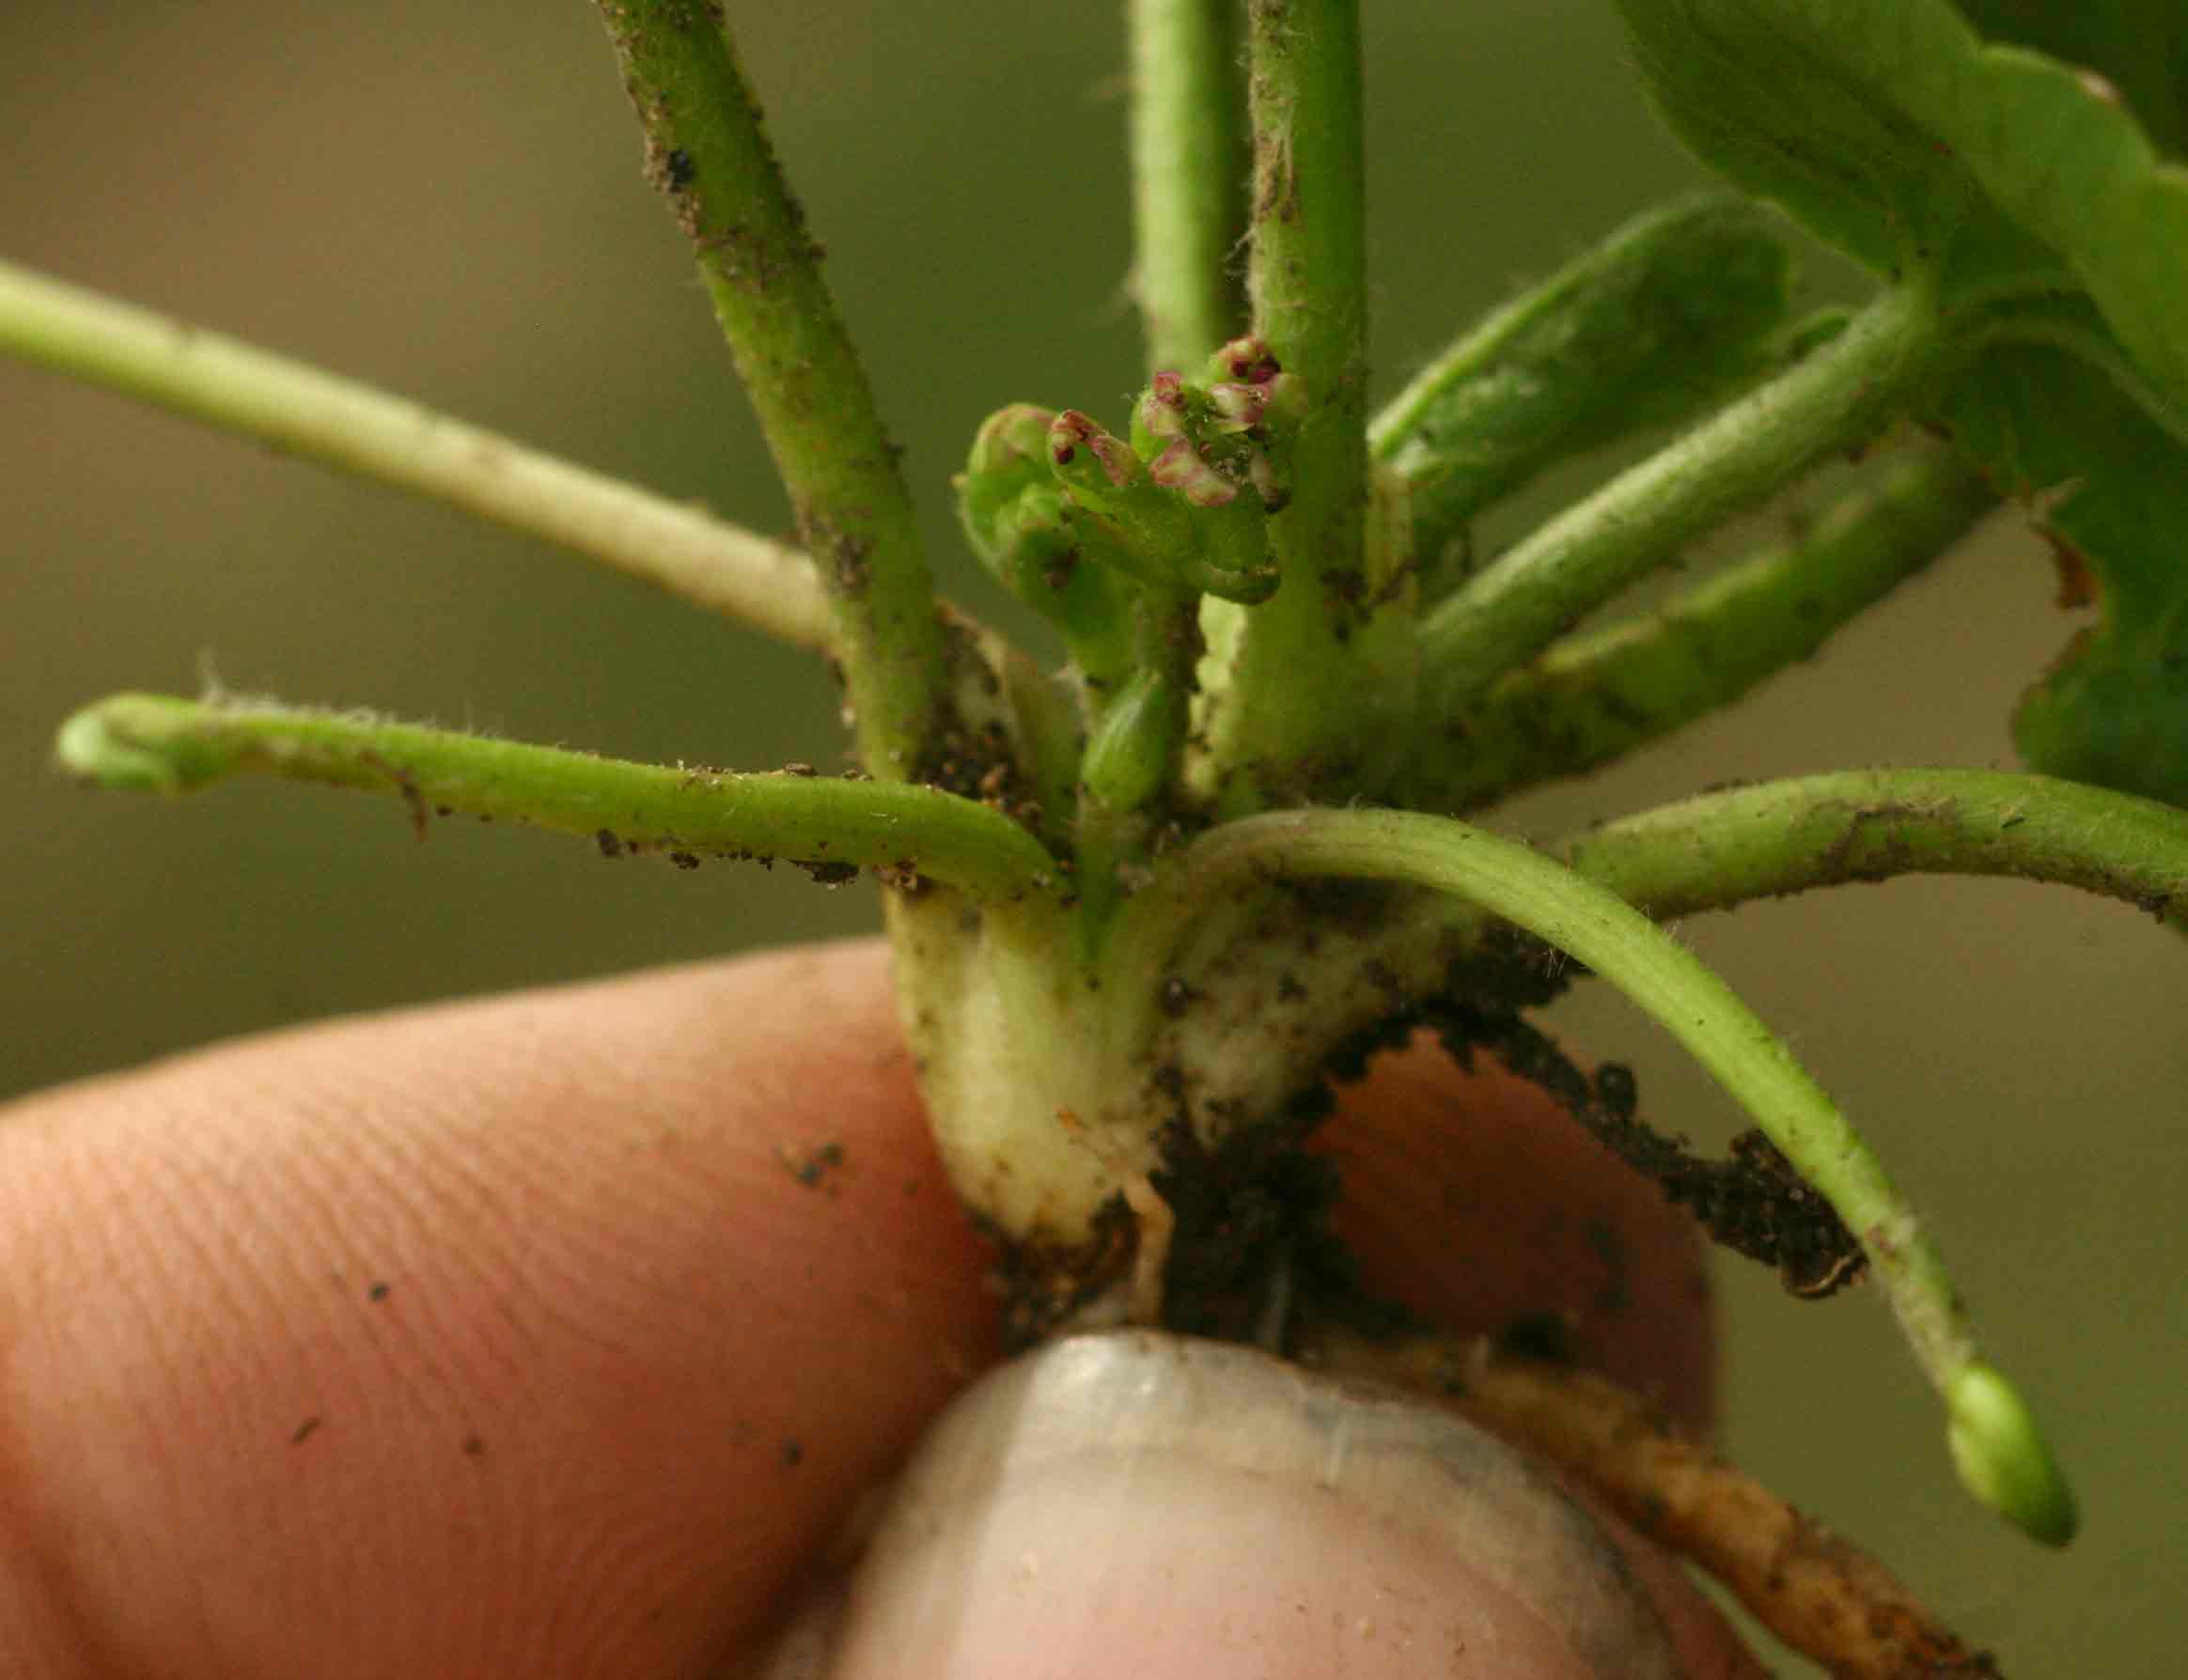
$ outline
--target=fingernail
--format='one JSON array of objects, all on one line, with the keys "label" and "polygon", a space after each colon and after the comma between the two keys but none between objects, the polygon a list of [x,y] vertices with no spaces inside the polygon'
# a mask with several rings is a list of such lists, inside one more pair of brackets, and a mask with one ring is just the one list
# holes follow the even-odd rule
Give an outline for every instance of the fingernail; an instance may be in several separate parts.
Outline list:
[{"label": "fingernail", "polygon": [[1455,1417],[1318,1377],[1248,1348],[1141,1331],[1067,1339],[992,1374],[953,1404],[909,1463],[824,1631],[807,1627],[809,1672],[845,1680],[1311,1680],[1468,1676],[1468,1680],[1670,1680],[1681,1672],[1662,1622],[1614,1545],[1586,1512],[1514,1451]]}]

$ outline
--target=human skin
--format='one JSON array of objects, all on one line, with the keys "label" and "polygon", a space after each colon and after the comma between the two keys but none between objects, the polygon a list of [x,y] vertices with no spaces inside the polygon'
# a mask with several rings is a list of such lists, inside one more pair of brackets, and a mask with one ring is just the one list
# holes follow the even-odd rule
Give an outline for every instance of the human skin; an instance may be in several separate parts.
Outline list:
[{"label": "human skin", "polygon": [[[30,1098],[0,1113],[0,1673],[49,1676],[689,1675],[732,1672],[768,1639],[849,1515],[950,1396],[997,1356],[989,1251],[966,1224],[928,1142],[878,943],[857,941],[322,1025],[223,1046]],[[1461,1075],[1432,1048],[1384,1057],[1324,1133],[1348,1174],[1344,1222],[1373,1282],[1459,1327],[1494,1327],[1524,1312],[1572,1310],[1584,1357],[1707,1424],[1711,1342],[1699,1252],[1686,1223],[1516,1081]],[[1668,1569],[1657,1594],[1696,1675],[1758,1672]]]}]

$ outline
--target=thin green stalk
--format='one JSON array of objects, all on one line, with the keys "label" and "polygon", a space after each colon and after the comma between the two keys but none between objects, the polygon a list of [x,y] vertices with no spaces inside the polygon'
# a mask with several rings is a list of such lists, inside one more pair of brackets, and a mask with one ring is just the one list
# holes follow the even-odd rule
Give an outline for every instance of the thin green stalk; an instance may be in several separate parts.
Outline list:
[{"label": "thin green stalk", "polygon": [[1738,510],[1760,501],[1822,456],[1861,443],[1921,391],[1943,351],[1934,300],[1926,285],[1912,279],[1886,289],[1830,341],[1785,373],[1557,517],[1477,575],[1422,620],[1419,632],[1425,681],[1436,716],[1454,716],[1477,705],[1496,678],[1530,661],[1586,614]]},{"label": "thin green stalk", "polygon": [[1149,370],[1194,368],[1234,334],[1237,307],[1227,268],[1240,228],[1239,185],[1244,178],[1241,102],[1235,67],[1234,0],[1131,0],[1129,12],[1133,85],[1131,137],[1135,239],[1133,288],[1142,317]]},{"label": "thin green stalk", "polygon": [[1805,776],[1708,794],[1618,820],[1574,837],[1556,848],[1573,869],[1659,921],[1845,881],[1872,881],[1917,872],[1999,876],[2064,884],[2119,899],[2188,931],[2188,812],[2127,794],[2038,775],[1963,770],[1897,770]]},{"label": "thin green stalk", "polygon": [[1786,319],[1791,266],[1781,217],[1753,199],[1713,194],[1677,201],[1644,213],[1465,331],[1378,413],[1368,431],[1371,458],[1407,487],[1415,555],[1442,580],[1445,551],[1461,547],[1471,520],[1556,463],[1656,428],[1685,425],[1769,370],[1770,340]]},{"label": "thin green stalk", "polygon": [[357,475],[412,492],[598,560],[797,646],[825,651],[834,637],[828,605],[813,566],[797,551],[675,502],[364,384],[0,261],[0,352]]},{"label": "thin green stalk", "polygon": [[1094,961],[1117,907],[1149,873],[1152,844],[1167,813],[1160,801],[1173,786],[1185,746],[1196,655],[1199,647],[1195,596],[1150,585],[1136,588],[1131,634],[1135,676],[1120,691],[1100,697],[1078,771],[1078,798],[1071,847],[1077,869],[1079,954],[1083,961]]},{"label": "thin green stalk", "polygon": [[1273,599],[1249,610],[1211,601],[1203,618],[1223,666],[1206,716],[1210,768],[1223,809],[1233,812],[1373,784],[1383,768],[1373,753],[1410,715],[1413,659],[1409,628],[1392,578],[1397,557],[1370,553],[1367,527],[1365,214],[1358,0],[1255,0],[1249,8],[1249,97],[1254,152],[1249,288],[1254,328],[1287,372],[1303,380],[1308,408],[1290,453],[1289,506],[1268,525],[1283,584]]},{"label": "thin green stalk", "polygon": [[1978,1359],[1966,1314],[1935,1249],[1874,1154],[1774,1034],[1692,952],[1609,890],[1516,842],[1452,819],[1407,812],[1362,809],[1279,812],[1227,824],[1197,838],[1128,910],[1134,956],[1172,944],[1201,907],[1276,877],[1338,877],[1404,882],[1467,898],[1577,957],[1669,1031],[1734,1097],[1858,1237],[1922,1367],[1946,1401],[1955,1457],[1970,1488],[2037,1537],[2062,1542],[2074,1527],[2072,1501],[2028,1414],[2005,1379]]},{"label": "thin green stalk", "polygon": [[862,754],[871,773],[887,780],[918,779],[940,743],[947,677],[945,647],[909,495],[865,374],[820,272],[820,257],[763,131],[760,111],[715,8],[677,0],[599,0],[646,137],[648,172],[691,241],[716,313],[835,611],[835,651],[842,663]]},{"label": "thin green stalk", "polygon": [[1724,707],[1785,667],[1813,655],[1832,635],[1958,541],[1995,504],[1981,479],[1942,452],[1928,452],[1878,485],[1849,492],[1803,536],[1757,553],[1646,614],[1554,645],[1534,662],[1501,678],[1477,706],[1420,743],[1421,755],[1404,785],[1408,807],[1461,812],[1480,807],[1540,782],[1595,769]]},{"label": "thin green stalk", "polygon": [[662,852],[683,863],[712,856],[793,861],[828,877],[867,866],[924,876],[994,906],[1044,901],[1061,890],[1055,863],[1036,839],[1008,818],[977,802],[927,787],[781,771],[745,774],[635,763],[383,721],[369,714],[289,708],[264,703],[123,693],[87,707],[64,723],[55,748],[60,769],[107,787],[180,794],[231,774],[247,772],[400,794],[422,837],[431,815],[454,813],[524,822],[594,836],[604,852]]}]

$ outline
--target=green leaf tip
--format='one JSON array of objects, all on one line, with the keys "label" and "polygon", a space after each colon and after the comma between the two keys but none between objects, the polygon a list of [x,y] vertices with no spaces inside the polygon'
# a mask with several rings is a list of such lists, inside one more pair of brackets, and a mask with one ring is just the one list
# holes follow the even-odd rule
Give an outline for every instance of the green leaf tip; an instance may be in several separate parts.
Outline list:
[{"label": "green leaf tip", "polygon": [[1961,1481],[1977,1498],[2040,1542],[2056,1547],[2071,1541],[2080,1523],[2075,1501],[2024,1397],[1995,1367],[1976,1361],[1956,1374],[1947,1387],[1948,1445]]},{"label": "green leaf tip", "polygon": [[113,790],[180,794],[219,776],[227,767],[226,755],[162,726],[171,703],[157,696],[124,693],[101,700],[70,716],[56,732],[53,762],[66,775]]}]

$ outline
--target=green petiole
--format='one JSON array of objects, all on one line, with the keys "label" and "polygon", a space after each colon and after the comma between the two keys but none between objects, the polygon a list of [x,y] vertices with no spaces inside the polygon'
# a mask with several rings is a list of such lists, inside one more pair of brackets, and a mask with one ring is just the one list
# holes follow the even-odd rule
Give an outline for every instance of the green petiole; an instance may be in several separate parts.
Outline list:
[{"label": "green petiole", "polygon": [[789,861],[843,879],[861,868],[885,869],[903,881],[919,875],[961,889],[983,904],[1006,906],[1055,897],[1061,887],[1054,860],[1024,828],[979,803],[928,787],[788,772],[737,773],[636,763],[380,720],[367,714],[125,693],[107,698],[73,715],[58,732],[55,756],[62,770],[110,788],[179,794],[245,772],[400,794],[422,835],[431,814],[452,813],[519,821],[594,836],[604,852],[659,852],[680,861],[711,856]]},{"label": "green petiole", "polygon": [[1242,100],[1235,68],[1237,8],[1232,0],[1132,0],[1128,11],[1133,83],[1131,123],[1135,251],[1133,288],[1144,323],[1149,372],[1185,367],[1236,330],[1238,306],[1226,272],[1242,212],[1238,185],[1244,178]]},{"label": "green petiole", "polygon": [[1370,539],[1366,428],[1366,286],[1359,11],[1357,0],[1264,0],[1247,11],[1249,114],[1254,151],[1248,287],[1254,333],[1305,392],[1308,408],[1290,450],[1289,506],[1270,519],[1270,539],[1283,584],[1273,599],[1250,611],[1211,600],[1202,614],[1211,658],[1198,730],[1206,744],[1195,779],[1225,814],[1239,814],[1306,797],[1342,798],[1378,782],[1386,765],[1373,745],[1411,732],[1414,664],[1405,557]]},{"label": "green petiole", "polygon": [[947,659],[911,500],[861,364],[821,274],[820,255],[764,132],[759,109],[717,8],[671,0],[600,0],[646,140],[648,171],[690,241],[719,321],[829,597],[861,754],[872,774],[886,780],[918,780],[942,733]]},{"label": "green petiole", "polygon": [[1922,769],[1836,773],[1775,781],[1707,794],[1604,824],[1555,848],[1571,867],[1653,918],[1664,920],[1820,886],[1921,873],[1999,876],[2060,883],[2122,900],[2188,931],[2188,812],[2135,796],[2044,776],[1969,770]]},{"label": "green petiole", "polygon": [[1418,635],[1428,693],[1437,716],[1459,716],[1478,704],[1500,677],[1525,664],[1589,613],[1740,510],[1759,501],[1830,451],[1861,443],[1922,390],[1944,350],[1934,300],[1922,282],[1911,279],[1885,290],[1837,334],[1788,370],[1558,516],[1468,581],[1422,620]]},{"label": "green petiole", "polygon": [[1442,575],[1440,557],[1478,514],[1558,461],[1608,445],[1628,435],[1689,420],[1766,368],[1769,338],[1785,319],[1791,264],[1778,220],[1759,206],[1727,194],[1675,202],[1633,220],[1593,249],[1494,311],[1440,354],[1376,417],[1368,431],[1370,451],[1379,468],[1403,484],[1411,505],[1416,553]]},{"label": "green petiole", "polygon": [[801,552],[707,513],[354,381],[0,261],[0,352],[274,446],[282,451],[442,504],[597,560],[794,645],[825,652],[836,633],[819,575]]},{"label": "green petiole", "polygon": [[1556,642],[1530,663],[1501,677],[1476,706],[1418,744],[1415,763],[1401,785],[1408,806],[1454,812],[1480,808],[1535,784],[1595,769],[1725,707],[1790,664],[1813,655],[1831,636],[1950,548],[1995,505],[1982,480],[1943,452],[1926,452],[1879,482],[1847,492],[1801,535],[1762,550],[1641,615]]}]

